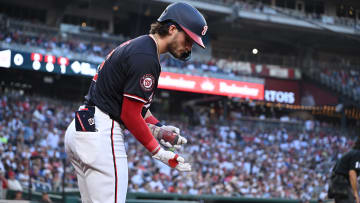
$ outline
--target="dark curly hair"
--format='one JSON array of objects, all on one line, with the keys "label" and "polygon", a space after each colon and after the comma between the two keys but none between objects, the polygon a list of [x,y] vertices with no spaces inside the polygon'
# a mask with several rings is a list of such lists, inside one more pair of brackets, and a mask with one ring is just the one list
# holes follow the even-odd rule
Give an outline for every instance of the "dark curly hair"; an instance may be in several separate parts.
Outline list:
[{"label": "dark curly hair", "polygon": [[181,31],[182,31],[181,27],[176,23],[171,21],[165,21],[163,22],[155,22],[150,25],[150,29],[149,33],[152,34],[157,34],[161,36],[159,37],[164,37],[168,35],[169,33],[169,28],[171,25],[175,25],[178,30]]}]

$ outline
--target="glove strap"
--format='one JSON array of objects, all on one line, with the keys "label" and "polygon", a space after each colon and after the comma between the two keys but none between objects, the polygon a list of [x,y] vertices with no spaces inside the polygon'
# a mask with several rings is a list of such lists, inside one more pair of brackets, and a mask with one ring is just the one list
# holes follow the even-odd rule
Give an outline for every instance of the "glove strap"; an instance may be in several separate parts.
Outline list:
[{"label": "glove strap", "polygon": [[159,127],[164,126],[159,122],[161,121],[157,120],[154,116],[149,116],[149,117],[145,119],[146,123],[149,123],[155,125]]},{"label": "glove strap", "polygon": [[159,144],[151,153],[153,154],[151,155],[154,155],[159,152],[159,151],[161,148]]},{"label": "glove strap", "polygon": [[174,158],[168,160],[169,165],[171,168],[175,168],[178,164],[180,162],[177,161],[178,155],[177,153]]}]

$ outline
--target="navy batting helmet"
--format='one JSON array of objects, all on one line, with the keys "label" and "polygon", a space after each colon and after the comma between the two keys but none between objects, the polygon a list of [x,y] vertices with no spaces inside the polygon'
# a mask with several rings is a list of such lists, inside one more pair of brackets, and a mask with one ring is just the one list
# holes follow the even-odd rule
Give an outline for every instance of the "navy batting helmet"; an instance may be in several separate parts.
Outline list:
[{"label": "navy batting helmet", "polygon": [[185,3],[177,2],[179,3],[173,3],[168,6],[161,15],[158,19],[158,22],[172,21],[178,24],[191,39],[204,49],[205,47],[201,37],[205,35],[208,28],[206,21],[201,13],[195,8],[189,4]]}]

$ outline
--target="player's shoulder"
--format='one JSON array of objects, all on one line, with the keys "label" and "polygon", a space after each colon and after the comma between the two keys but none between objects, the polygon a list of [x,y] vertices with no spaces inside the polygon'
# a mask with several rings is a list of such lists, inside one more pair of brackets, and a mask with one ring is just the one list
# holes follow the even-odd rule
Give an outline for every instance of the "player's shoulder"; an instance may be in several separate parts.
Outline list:
[{"label": "player's shoulder", "polygon": [[360,150],[356,149],[352,149],[351,151],[350,149],[351,154],[359,157],[360,158],[359,154],[360,156]]},{"label": "player's shoulder", "polygon": [[117,47],[114,51],[111,61],[117,63],[117,62],[122,64],[126,63],[127,65],[134,64],[144,63],[147,64],[153,63],[154,65],[158,66],[159,64],[156,45],[152,38],[148,35],[143,35],[138,37],[124,42]]},{"label": "player's shoulder", "polygon": [[152,38],[148,35],[143,35],[132,40],[127,46],[129,46],[128,53],[128,61],[129,63],[138,64],[136,65],[144,64],[148,65],[152,64],[156,67],[160,65],[159,62],[156,45]]},{"label": "player's shoulder", "polygon": [[157,50],[156,45],[152,38],[148,35],[143,35],[129,41],[127,47],[128,45],[128,50],[130,53],[131,54],[141,54],[153,56],[157,56]]},{"label": "player's shoulder", "polygon": [[351,160],[355,158],[359,158],[360,160],[360,150],[350,149],[352,150],[350,150],[347,152],[343,154],[342,159],[347,160]]}]

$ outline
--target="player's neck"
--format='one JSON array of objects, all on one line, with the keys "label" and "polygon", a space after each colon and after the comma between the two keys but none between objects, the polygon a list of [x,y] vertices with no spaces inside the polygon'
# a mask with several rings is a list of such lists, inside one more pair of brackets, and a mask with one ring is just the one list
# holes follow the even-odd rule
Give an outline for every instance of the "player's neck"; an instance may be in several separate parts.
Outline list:
[{"label": "player's neck", "polygon": [[165,40],[162,38],[157,34],[150,34],[150,35],[155,41],[157,45],[158,53],[158,54],[162,54],[168,51],[167,50],[167,49]]}]

